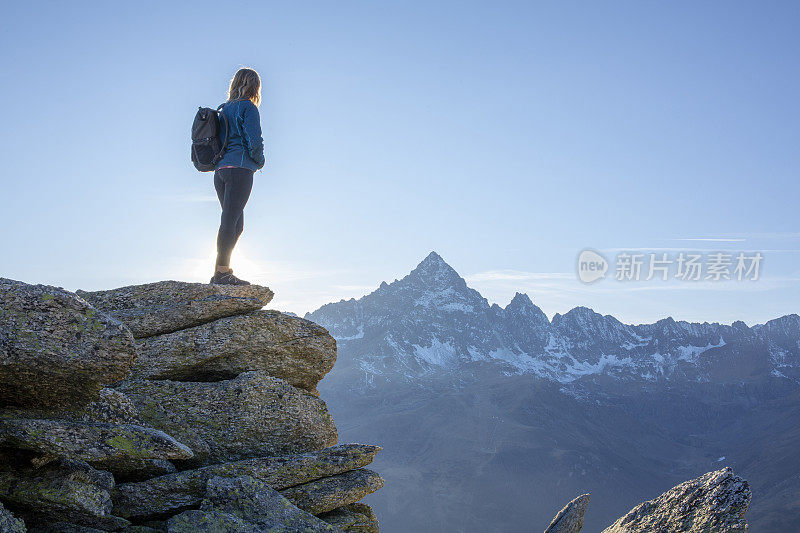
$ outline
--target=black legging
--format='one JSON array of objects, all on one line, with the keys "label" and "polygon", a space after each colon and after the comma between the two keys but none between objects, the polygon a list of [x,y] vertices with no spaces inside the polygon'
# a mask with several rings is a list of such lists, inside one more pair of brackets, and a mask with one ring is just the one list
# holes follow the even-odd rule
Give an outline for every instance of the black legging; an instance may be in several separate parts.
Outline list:
[{"label": "black legging", "polygon": [[237,241],[243,230],[243,210],[249,198],[253,183],[254,170],[238,168],[222,168],[215,171],[214,184],[222,209],[221,221],[217,241],[217,265],[230,266],[230,256]]}]

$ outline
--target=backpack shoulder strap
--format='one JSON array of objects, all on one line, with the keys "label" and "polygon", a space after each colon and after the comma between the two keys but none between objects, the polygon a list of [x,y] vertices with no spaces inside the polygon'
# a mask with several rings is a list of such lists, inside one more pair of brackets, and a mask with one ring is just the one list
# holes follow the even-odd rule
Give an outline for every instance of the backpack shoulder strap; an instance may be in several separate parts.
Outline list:
[{"label": "backpack shoulder strap", "polygon": [[220,152],[222,155],[225,152],[227,145],[229,134],[229,127],[228,120],[224,113],[221,112],[222,107],[228,102],[223,102],[225,103],[218,105],[217,112],[222,122],[224,122],[224,127],[225,131],[224,138]]}]

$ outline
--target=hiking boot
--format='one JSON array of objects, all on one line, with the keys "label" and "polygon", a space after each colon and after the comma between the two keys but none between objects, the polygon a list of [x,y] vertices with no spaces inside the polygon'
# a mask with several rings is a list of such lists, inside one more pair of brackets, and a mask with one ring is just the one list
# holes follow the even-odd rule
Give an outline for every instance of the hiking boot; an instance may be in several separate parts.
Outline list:
[{"label": "hiking boot", "polygon": [[228,285],[250,285],[249,282],[238,278],[233,275],[232,271],[223,273],[217,272],[211,279],[209,284]]}]

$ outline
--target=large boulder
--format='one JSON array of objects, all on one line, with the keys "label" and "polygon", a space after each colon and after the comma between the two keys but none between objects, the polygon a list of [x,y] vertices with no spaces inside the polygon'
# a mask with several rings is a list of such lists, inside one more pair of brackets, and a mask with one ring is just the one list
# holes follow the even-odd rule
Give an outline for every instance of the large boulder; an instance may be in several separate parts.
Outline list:
[{"label": "large boulder", "polygon": [[260,480],[247,476],[234,477],[215,477],[208,481],[206,496],[199,511],[188,511],[169,520],[167,524],[169,533],[187,533],[199,531],[234,531],[271,532],[342,533],[339,529],[295,507],[277,492]]},{"label": "large boulder", "polygon": [[79,290],[77,294],[100,309],[104,310],[127,325],[137,339],[171,332],[205,323],[224,317],[253,311],[261,308],[269,303],[273,297],[273,292],[269,288],[256,285],[237,286],[179,282],[175,281],[163,281],[154,283],[130,286],[109,290],[88,292]]},{"label": "large boulder", "polygon": [[680,484],[652,500],[639,504],[609,527],[602,533],[643,533],[656,531],[660,533],[695,532],[709,532],[720,533],[747,530],[745,516],[751,497],[751,491],[747,481],[735,475],[730,468],[726,467]]},{"label": "large boulder", "polygon": [[112,531],[128,525],[129,521],[111,515],[112,504],[110,492],[114,485],[114,479],[110,473],[96,470],[84,462],[61,459],[37,468],[24,464],[5,464],[0,467],[0,499],[13,511],[20,516],[30,525],[60,521]]},{"label": "large boulder", "polygon": [[131,332],[118,321],[93,307],[81,298],[63,289],[44,285],[31,285],[0,277],[0,406],[58,407],[64,409],[82,407],[95,399],[103,386],[124,378],[135,360],[136,354]]},{"label": "large boulder", "polygon": [[199,506],[205,492],[208,480],[215,476],[232,477],[245,475],[261,480],[275,490],[282,489],[362,467],[370,464],[381,447],[353,443],[337,445],[317,451],[284,456],[266,457],[212,465],[198,469],[182,471],[135,483],[124,483],[117,485],[112,495],[114,514],[122,517],[140,519],[164,515],[179,509]]},{"label": "large boulder", "polygon": [[321,514],[317,517],[331,524],[348,533],[379,533],[379,522],[374,512],[370,506],[360,502],[345,505],[328,512]]},{"label": "large boulder", "polygon": [[190,449],[162,431],[135,425],[80,421],[62,419],[8,418],[0,415],[0,446],[31,451],[71,459],[83,460],[96,466],[111,465],[131,459],[190,459],[193,455]]},{"label": "large boulder", "polygon": [[317,450],[336,444],[338,437],[336,427],[324,401],[313,395],[260,371],[244,372],[234,379],[217,382],[189,382],[134,380],[124,381],[117,387],[133,400],[145,425],[159,429],[171,435],[191,448],[195,456],[188,465],[210,464],[268,455],[277,455]]},{"label": "large boulder", "polygon": [[0,532],[7,533],[26,533],[27,529],[24,523],[24,521],[15,517],[0,503]]},{"label": "large boulder", "polygon": [[545,531],[544,533],[577,533],[583,528],[583,522],[590,498],[590,494],[584,494],[569,502],[566,506],[559,511]]},{"label": "large boulder", "polygon": [[280,490],[281,494],[298,507],[314,515],[331,511],[338,507],[353,503],[384,486],[384,479],[374,471],[364,468],[358,468],[344,473],[322,478],[318,480]]},{"label": "large boulder", "polygon": [[252,313],[225,318],[172,333],[148,338],[138,342],[139,357],[132,371],[132,376],[148,379],[186,381],[213,381],[232,378],[245,371],[262,370],[272,376],[282,378],[294,386],[313,391],[316,385],[333,366],[336,359],[336,342],[324,328],[312,322],[273,311],[261,310]]}]

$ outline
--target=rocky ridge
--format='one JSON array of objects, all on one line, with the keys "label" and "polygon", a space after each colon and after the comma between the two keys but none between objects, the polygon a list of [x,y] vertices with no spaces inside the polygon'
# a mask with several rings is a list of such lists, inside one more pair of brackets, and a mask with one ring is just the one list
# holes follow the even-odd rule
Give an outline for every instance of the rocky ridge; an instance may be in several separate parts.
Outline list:
[{"label": "rocky ridge", "polygon": [[382,487],[385,481],[367,467],[381,447],[363,444],[338,444],[338,430],[315,386],[334,365],[337,344],[324,328],[304,319],[261,309],[272,299],[272,290],[257,286],[219,286],[168,281],[104,291],[72,293],[56,287],[29,284],[0,278],[0,531],[159,532],[208,531],[378,531],[378,521],[371,509],[358,500]]},{"label": "rocky ridge", "polygon": [[[677,533],[681,532],[702,533],[727,533],[747,530],[745,515],[751,499],[751,492],[748,482],[733,474],[732,470],[726,467],[720,470],[709,472],[697,478],[682,483],[651,500],[639,504],[603,531],[603,533]],[[577,533],[581,530],[590,495],[584,494],[570,502],[559,512],[544,533]]]}]

